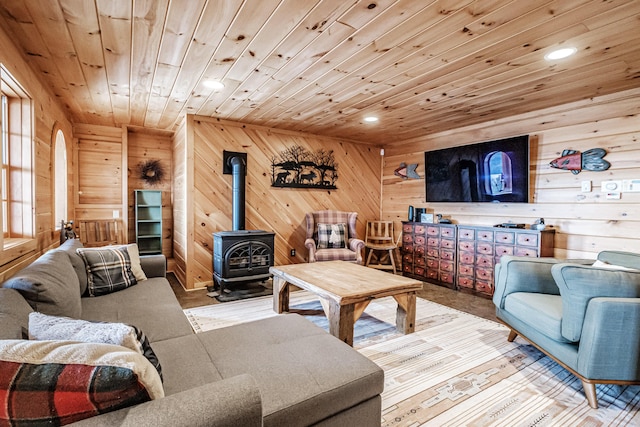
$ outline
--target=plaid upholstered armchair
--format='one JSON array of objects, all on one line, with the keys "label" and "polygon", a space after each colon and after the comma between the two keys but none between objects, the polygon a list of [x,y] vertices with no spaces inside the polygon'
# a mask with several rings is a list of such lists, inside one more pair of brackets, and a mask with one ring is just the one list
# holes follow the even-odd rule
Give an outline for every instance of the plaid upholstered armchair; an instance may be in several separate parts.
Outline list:
[{"label": "plaid upholstered armchair", "polygon": [[356,227],[357,213],[328,210],[306,213],[306,237],[305,244],[309,252],[309,262],[339,260],[355,262],[359,264],[363,264],[362,252],[364,245],[364,241],[357,238]]}]

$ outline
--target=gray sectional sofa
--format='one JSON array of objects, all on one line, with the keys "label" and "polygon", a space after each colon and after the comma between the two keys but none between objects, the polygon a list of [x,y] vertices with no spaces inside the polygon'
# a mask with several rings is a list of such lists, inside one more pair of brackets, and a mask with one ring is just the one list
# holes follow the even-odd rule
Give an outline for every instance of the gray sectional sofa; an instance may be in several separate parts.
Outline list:
[{"label": "gray sectional sofa", "polygon": [[[68,309],[76,310],[80,319],[109,322],[122,322],[136,326],[146,334],[162,368],[164,397],[78,421],[72,425],[103,426],[307,426],[379,426],[381,417],[381,395],[384,381],[383,372],[376,364],[297,314],[287,314],[220,329],[194,334],[165,276],[165,259],[162,255],[140,257],[142,267],[148,279],[120,291],[94,297],[81,296],[86,287],[87,275],[82,258],[75,251],[81,245],[78,240],[68,240],[59,248],[42,255],[23,276],[40,281],[37,293],[29,295],[13,281],[12,288],[0,287],[0,340],[21,339],[28,326],[29,313],[35,309],[54,315],[68,314]],[[62,297],[45,293],[48,281],[56,278],[70,286]]]}]

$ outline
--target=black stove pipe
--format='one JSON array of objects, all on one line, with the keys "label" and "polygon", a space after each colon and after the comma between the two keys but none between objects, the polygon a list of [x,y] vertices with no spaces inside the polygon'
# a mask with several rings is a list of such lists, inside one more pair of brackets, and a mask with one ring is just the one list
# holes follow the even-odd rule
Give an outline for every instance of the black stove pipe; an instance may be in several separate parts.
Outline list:
[{"label": "black stove pipe", "polygon": [[246,163],[242,157],[238,156],[233,156],[228,161],[232,169],[232,231],[245,230],[245,185]]}]

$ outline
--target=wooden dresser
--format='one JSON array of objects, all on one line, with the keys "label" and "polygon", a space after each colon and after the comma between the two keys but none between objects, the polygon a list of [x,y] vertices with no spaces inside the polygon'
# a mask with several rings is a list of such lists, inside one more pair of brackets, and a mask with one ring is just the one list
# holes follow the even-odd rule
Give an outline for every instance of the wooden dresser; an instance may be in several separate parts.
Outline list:
[{"label": "wooden dresser", "polygon": [[421,280],[424,280],[454,289],[456,288],[456,230],[456,225],[418,223],[414,222],[403,222],[402,269],[404,275]]},{"label": "wooden dresser", "polygon": [[506,228],[444,224],[433,224],[410,222],[403,222],[402,269],[404,275],[451,288],[469,292],[488,297],[493,296],[494,278],[494,268],[502,255],[541,257],[553,256],[555,229],[550,229],[541,231],[526,229]]}]

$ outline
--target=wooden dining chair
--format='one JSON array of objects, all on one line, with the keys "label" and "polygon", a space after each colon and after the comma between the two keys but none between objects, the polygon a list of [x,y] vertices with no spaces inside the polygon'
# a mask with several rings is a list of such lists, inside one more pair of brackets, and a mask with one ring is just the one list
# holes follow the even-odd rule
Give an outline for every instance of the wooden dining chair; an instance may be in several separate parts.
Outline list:
[{"label": "wooden dining chair", "polygon": [[[368,255],[365,264],[365,266],[383,270],[392,270],[395,275],[397,271],[394,253],[398,243],[395,238],[394,225],[393,221],[367,221],[365,241],[365,247],[368,251]],[[384,252],[388,253],[389,264],[383,264],[382,262],[386,257]],[[371,260],[375,253],[377,259],[377,263],[372,265]]]},{"label": "wooden dining chair", "polygon": [[79,237],[84,247],[97,247],[120,243],[119,234],[119,221],[115,219],[100,219],[96,220],[79,220],[78,223]]}]

